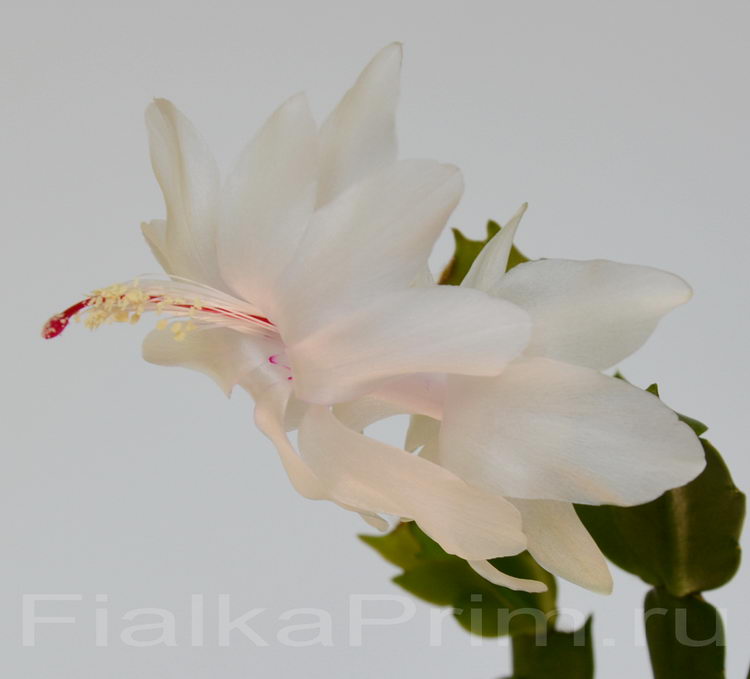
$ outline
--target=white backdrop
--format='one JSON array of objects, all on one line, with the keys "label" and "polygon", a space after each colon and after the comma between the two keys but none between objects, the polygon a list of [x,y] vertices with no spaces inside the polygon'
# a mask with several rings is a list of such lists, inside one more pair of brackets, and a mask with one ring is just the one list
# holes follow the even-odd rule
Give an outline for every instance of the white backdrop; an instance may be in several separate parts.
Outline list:
[{"label": "white backdrop", "polygon": [[[5,1],[0,35],[2,186],[4,359],[0,536],[0,674],[11,677],[188,679],[258,677],[360,677],[492,679],[509,671],[509,650],[492,642],[476,648],[450,619],[441,648],[427,647],[429,607],[419,604],[412,622],[367,631],[361,648],[347,644],[349,594],[399,594],[389,579],[395,572],[353,537],[365,528],[355,515],[295,497],[269,444],[253,428],[248,400],[238,394],[229,403],[202,375],[148,366],[138,357],[145,326],[105,328],[92,336],[78,327],[53,343],[38,339],[42,321],[93,287],[156,270],[138,229],[140,221],[164,215],[162,202],[147,159],[142,110],[153,95],[171,98],[195,121],[225,166],[275,106],[294,92],[307,89],[319,118],[328,110],[376,50],[397,39],[406,47],[400,127],[403,154],[456,162],[464,171],[468,190],[451,223],[479,236],[487,216],[504,220],[526,199],[531,205],[518,239],[529,256],[602,257],[657,266],[682,274],[697,290],[693,302],[667,319],[649,344],[621,368],[639,385],[659,381],[666,402],[711,424],[710,438],[725,455],[740,486],[750,488],[746,421],[750,330],[748,296],[748,33],[750,6],[744,1],[519,2],[337,1]],[[633,620],[647,587],[619,572],[614,595],[606,599],[563,584],[561,604],[595,612],[599,676],[611,679],[648,675],[647,655]],[[730,677],[746,677],[749,574],[747,566],[730,586],[707,597],[727,612]],[[123,612],[146,606],[175,611],[178,645],[134,649],[119,640]],[[285,609],[327,607],[333,616],[333,647],[287,648],[274,639]],[[40,626],[34,648],[21,646],[22,594],[78,594],[83,600],[40,605],[41,615],[75,615],[76,624]],[[251,622],[270,645],[257,647],[237,633],[229,647],[219,646],[212,626],[220,593],[230,595],[233,614],[264,608]],[[208,630],[203,648],[189,645],[190,595],[204,594]],[[95,611],[110,618],[111,639],[107,648],[94,645]],[[435,260],[436,268],[450,253],[447,235]]]}]

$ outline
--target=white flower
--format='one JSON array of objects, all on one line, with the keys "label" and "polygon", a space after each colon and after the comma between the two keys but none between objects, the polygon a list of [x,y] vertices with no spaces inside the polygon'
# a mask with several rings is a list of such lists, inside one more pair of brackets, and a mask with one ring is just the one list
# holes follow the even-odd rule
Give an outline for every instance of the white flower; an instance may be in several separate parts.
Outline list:
[{"label": "white flower", "polygon": [[[657,397],[601,372],[634,352],[646,340],[664,314],[691,299],[691,289],[682,279],[661,270],[606,261],[539,260],[522,264],[505,273],[514,235],[526,206],[481,251],[462,284],[517,304],[529,313],[533,322],[531,339],[523,354],[495,377],[448,376],[441,424],[424,417],[414,418],[406,444],[411,451],[423,445],[421,455],[449,469],[469,483],[509,498],[521,513],[529,551],[547,570],[597,592],[611,591],[611,577],[603,556],[579,519],[571,503],[629,505],[642,504],[692,480],[704,468],[704,453],[696,436]],[[486,577],[493,579],[494,571],[486,564],[473,564]]]},{"label": "white flower", "polygon": [[[99,290],[48,321],[44,336],[56,337],[74,317],[93,328],[110,321],[136,321],[148,310],[166,316],[144,342],[144,358],[156,364],[185,366],[208,374],[228,393],[238,384],[255,398],[257,426],[274,442],[293,485],[305,497],[331,500],[383,529],[389,517],[415,521],[446,550],[467,559],[483,577],[512,588],[542,591],[545,585],[500,574],[486,560],[528,550],[548,570],[596,591],[609,591],[612,582],[602,555],[575,514],[572,503],[637,505],[690,480],[703,469],[703,454],[695,436],[657,398],[601,373],[643,344],[662,315],[690,297],[689,287],[677,277],[649,268],[605,262],[546,260],[523,264],[504,274],[513,236],[523,211],[484,248],[460,287],[437,287],[428,274],[427,257],[462,193],[461,174],[453,167],[426,160],[396,160],[395,115],[401,54],[396,44],[377,55],[319,129],[302,94],[291,98],[268,119],[222,184],[212,156],[189,122],[168,102],[158,99],[147,111],[152,163],[166,200],[167,218],[143,225],[143,233],[169,278],[152,277]],[[406,441],[407,452],[365,436],[366,425],[400,411],[415,415]],[[298,450],[286,433],[298,428]]]},{"label": "white flower", "polygon": [[[394,44],[377,55],[319,130],[302,95],[291,98],[268,119],[222,185],[214,160],[189,122],[168,101],[158,100],[146,111],[153,167],[165,197],[168,218],[143,225],[144,235],[170,279],[145,279],[100,290],[47,322],[45,337],[57,336],[72,317],[81,318],[92,328],[109,321],[135,321],[148,310],[183,319],[150,334],[144,344],[144,358],[158,364],[187,366],[211,375],[227,392],[238,383],[256,399],[256,423],[274,442],[293,485],[306,497],[331,500],[378,523],[382,514],[413,519],[448,551],[475,561],[519,552],[526,547],[518,510],[500,495],[469,485],[447,468],[362,436],[352,418],[356,405],[335,414],[330,406],[369,395],[394,406],[431,413],[430,395],[415,375],[429,373],[495,376],[525,347],[529,333],[528,315],[513,304],[470,289],[413,286],[426,271],[428,254],[463,191],[460,173],[453,167],[426,160],[397,160],[394,118],[401,56],[400,47]],[[289,440],[286,431],[298,427],[300,455]]]}]

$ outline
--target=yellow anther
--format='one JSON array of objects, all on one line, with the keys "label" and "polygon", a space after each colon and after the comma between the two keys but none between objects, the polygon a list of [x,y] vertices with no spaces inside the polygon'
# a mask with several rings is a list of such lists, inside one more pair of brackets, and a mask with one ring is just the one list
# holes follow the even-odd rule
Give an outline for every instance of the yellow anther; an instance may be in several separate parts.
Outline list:
[{"label": "yellow anther", "polygon": [[175,340],[184,341],[188,333],[195,330],[198,326],[197,320],[203,316],[200,312],[206,309],[198,298],[188,299],[170,295],[161,288],[141,288],[137,281],[130,284],[118,284],[92,291],[86,301],[86,307],[73,317],[78,321],[82,321],[86,327],[93,330],[105,324],[120,322],[137,323],[145,311],[153,311],[184,317],[183,321],[170,322],[170,318],[160,319],[156,325],[157,329],[162,330],[169,328]]}]

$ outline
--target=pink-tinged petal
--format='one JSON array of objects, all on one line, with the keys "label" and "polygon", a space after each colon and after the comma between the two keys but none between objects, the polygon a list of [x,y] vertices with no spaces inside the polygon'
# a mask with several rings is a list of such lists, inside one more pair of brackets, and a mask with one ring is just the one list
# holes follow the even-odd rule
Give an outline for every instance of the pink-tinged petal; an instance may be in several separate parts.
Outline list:
[{"label": "pink-tinged petal", "polygon": [[525,313],[513,305],[475,290],[444,286],[430,288],[415,288],[379,297],[358,311],[346,315],[296,344],[287,347],[287,355],[291,361],[296,395],[306,401],[324,404],[332,404],[350,400],[382,387],[389,378],[416,373],[440,373],[472,375],[495,375],[524,349],[529,331],[528,319]]},{"label": "pink-tinged petal", "polygon": [[187,333],[182,341],[176,341],[173,334],[165,330],[154,330],[145,337],[143,344],[143,356],[145,360],[156,365],[187,368],[201,372],[212,378],[227,396],[248,372],[265,361],[268,356],[280,350],[280,346],[277,342],[267,341],[246,335],[224,328],[197,327],[194,331]]},{"label": "pink-tinged petal", "polygon": [[419,373],[393,379],[372,391],[370,395],[389,403],[403,413],[424,415],[438,419],[442,418],[446,379],[444,374]]},{"label": "pink-tinged petal", "polygon": [[541,358],[515,360],[496,378],[449,377],[443,423],[441,428],[439,462],[470,483],[512,498],[556,500],[575,503],[633,505],[653,500],[667,490],[684,485],[698,475],[705,465],[703,450],[693,431],[656,397],[633,386],[590,369]]},{"label": "pink-tinged petal", "polygon": [[243,385],[252,395],[255,401],[255,421],[257,426],[274,444],[290,481],[297,492],[308,499],[327,499],[327,494],[322,484],[315,474],[300,456],[288,438],[285,424],[287,407],[291,396],[291,391],[287,383],[277,380],[263,366],[250,375]]},{"label": "pink-tinged petal", "polygon": [[[432,412],[434,416],[442,416],[442,404],[445,392],[445,375],[419,374],[396,379],[388,382],[384,387],[375,390],[364,397],[338,404],[334,408],[335,416],[350,428],[360,432],[376,422],[398,415],[413,413]],[[434,429],[431,424],[429,428],[432,437],[436,438],[439,422],[425,415],[414,415],[411,422],[418,419],[428,421],[435,424]],[[418,446],[408,448],[409,437],[407,436],[407,450],[413,452]]]},{"label": "pink-tinged petal", "polygon": [[400,516],[416,520],[421,528],[449,552],[468,559],[479,560],[518,553],[525,548],[525,539],[520,529],[520,514],[505,498],[471,487],[445,469],[398,449],[357,433],[340,422],[329,409],[322,406],[310,406],[300,428],[299,445],[304,460],[324,485],[330,497],[339,503],[370,513]]},{"label": "pink-tinged petal", "polygon": [[216,164],[209,150],[192,125],[169,101],[158,99],[147,108],[146,120],[149,136],[151,159],[154,172],[164,194],[167,212],[166,228],[158,235],[159,226],[146,227],[147,238],[151,244],[152,235],[159,239],[158,248],[170,265],[169,273],[219,288],[224,287],[216,264],[215,230],[218,216],[219,176]]},{"label": "pink-tinged petal", "polygon": [[401,408],[371,395],[369,395],[358,399],[339,404],[334,407],[334,412],[337,419],[353,431],[362,432],[371,425],[382,420],[399,415],[403,413]]},{"label": "pink-tinged petal", "polygon": [[537,500],[509,499],[521,513],[524,532],[528,540],[528,551],[540,565],[550,572],[585,588],[603,594],[609,594],[612,590],[612,578],[606,561],[601,551],[578,517],[572,504],[564,502]]},{"label": "pink-tinged petal", "polygon": [[487,291],[515,303],[528,311],[533,319],[533,333],[526,355],[542,356],[599,369],[610,367],[637,350],[647,340],[664,314],[688,301],[693,293],[687,283],[675,275],[650,267],[623,264],[604,260],[584,261],[557,260],[551,259],[520,264]]},{"label": "pink-tinged petal", "polygon": [[304,94],[288,100],[273,113],[241,155],[223,188],[222,217],[218,234],[218,253],[222,275],[235,294],[262,305],[272,296],[276,280],[294,254],[314,208],[318,162],[317,129]]},{"label": "pink-tinged petal", "polygon": [[534,580],[517,578],[509,575],[495,568],[492,564],[485,560],[471,560],[467,562],[471,568],[483,578],[494,584],[514,590],[535,593],[541,593],[546,592],[548,588],[544,583]]},{"label": "pink-tinged petal", "polygon": [[318,205],[324,205],[370,173],[396,160],[397,150],[395,115],[398,99],[402,52],[400,44],[392,44],[380,51],[362,72],[358,79],[321,127],[321,176],[318,199]]},{"label": "pink-tinged petal", "polygon": [[433,245],[460,197],[462,189],[461,175],[456,168],[425,159],[399,162],[375,173],[314,214],[297,254],[281,278],[276,293],[279,309],[275,318],[287,343],[295,342],[325,325],[336,317],[360,307],[377,295],[408,288],[425,267]]}]

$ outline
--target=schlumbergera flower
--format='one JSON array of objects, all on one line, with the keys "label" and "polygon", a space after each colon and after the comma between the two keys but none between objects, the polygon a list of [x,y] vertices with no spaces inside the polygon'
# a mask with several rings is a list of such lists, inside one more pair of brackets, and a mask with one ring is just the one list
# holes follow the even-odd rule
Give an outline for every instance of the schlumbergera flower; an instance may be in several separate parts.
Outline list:
[{"label": "schlumbergera flower", "polygon": [[[703,467],[702,451],[691,431],[654,397],[599,372],[638,348],[664,313],[689,299],[690,289],[677,277],[652,269],[605,262],[542,261],[524,264],[503,275],[519,215],[482,251],[461,287],[435,286],[427,266],[428,255],[460,197],[463,185],[457,168],[427,160],[397,160],[394,118],[399,86],[401,48],[394,44],[377,55],[319,129],[302,94],[288,100],[268,119],[223,183],[208,150],[188,121],[168,102],[158,99],[147,111],[152,163],[166,200],[167,218],[143,225],[144,235],[168,277],[146,277],[96,291],[46,323],[44,337],[58,336],[73,317],[93,328],[112,321],[136,321],[148,310],[163,316],[144,342],[144,358],[156,364],[188,367],[209,374],[227,394],[238,385],[254,397],[256,424],[274,442],[292,484],[306,498],[331,500],[383,529],[394,520],[414,520],[447,551],[465,558],[484,577],[508,587],[542,592],[544,584],[503,575],[487,560],[528,550],[548,570],[595,590],[606,591],[612,586],[602,555],[577,518],[572,503],[639,504],[692,479]],[[414,415],[404,451],[364,435],[365,428],[377,420],[398,413]],[[298,430],[296,446],[288,435]]]},{"label": "schlumbergera flower", "polygon": [[[331,500],[382,526],[384,515],[413,519],[448,551],[472,560],[519,553],[526,545],[518,510],[502,497],[467,483],[446,468],[368,438],[350,426],[356,404],[340,417],[331,408],[365,396],[396,411],[434,414],[438,409],[421,375],[434,373],[489,376],[498,374],[529,340],[529,316],[515,305],[477,290],[415,286],[425,275],[429,253],[463,191],[459,170],[430,160],[397,160],[395,117],[402,49],[394,44],[377,55],[319,129],[303,95],[294,96],[271,115],[222,184],[214,160],[191,124],[168,101],[158,100],[147,109],[152,165],[165,197],[167,218],[143,225],[144,236],[169,278],[147,277],[98,290],[49,320],[42,332],[47,339],[59,335],[74,317],[92,328],[114,321],[136,322],[147,311],[164,316],[144,343],[145,360],[164,365],[181,365],[207,373],[227,392],[239,384],[254,396],[256,423],[276,446],[294,487],[308,498]],[[299,451],[286,433],[298,428]]]}]

